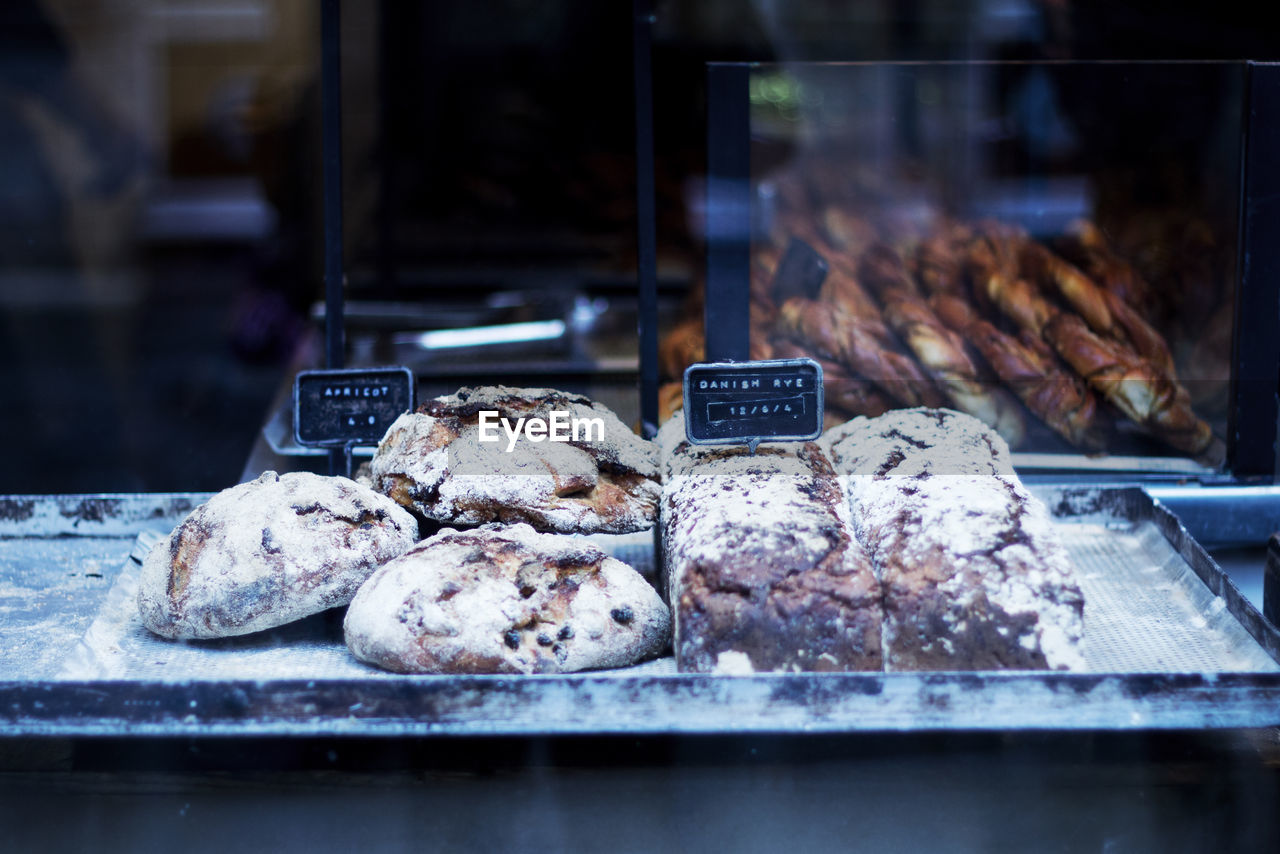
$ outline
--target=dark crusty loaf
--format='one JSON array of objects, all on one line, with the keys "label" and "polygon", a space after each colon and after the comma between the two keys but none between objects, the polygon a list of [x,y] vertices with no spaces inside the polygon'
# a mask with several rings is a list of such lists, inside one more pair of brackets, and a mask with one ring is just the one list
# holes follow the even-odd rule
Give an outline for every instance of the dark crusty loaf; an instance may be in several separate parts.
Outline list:
[{"label": "dark crusty loaf", "polygon": [[1083,600],[1064,550],[1052,528],[1046,507],[1027,492],[1014,474],[1005,442],[974,418],[953,411],[916,409],[893,412],[871,419],[859,418],[833,429],[823,436],[837,469],[845,476],[855,530],[871,559],[884,590],[884,656],[888,670],[1067,669],[1082,667]]},{"label": "dark crusty loaf", "polygon": [[659,434],[666,476],[662,504],[662,526],[669,591],[673,611],[675,657],[680,670],[702,672],[880,670],[881,595],[867,558],[851,534],[845,498],[831,465],[816,443],[762,445],[753,456],[742,448],[694,446],[685,440],[683,414],[676,413]]},{"label": "dark crusty loaf", "polygon": [[381,568],[360,590],[348,610],[344,628],[349,649],[359,660],[400,673],[555,673],[629,665],[662,652],[670,637],[670,615],[657,593],[636,571],[578,536],[536,533],[530,526],[493,524],[465,531],[445,529]]},{"label": "dark crusty loaf", "polygon": [[[475,525],[491,522],[525,522],[542,531],[626,533],[651,527],[656,517],[659,492],[656,447],[627,428],[609,409],[584,397],[546,389],[497,387],[467,388],[426,403],[395,421],[380,443],[369,470],[374,488],[428,519],[450,524]],[[481,411],[491,411],[515,424],[518,418],[549,419],[553,411],[565,412],[568,419],[597,419],[603,423],[603,436],[582,432],[578,440],[568,442],[530,441],[522,435],[508,452],[508,437],[500,429],[498,442],[481,442],[478,423]]]},{"label": "dark crusty loaf", "polygon": [[417,539],[418,525],[411,515],[386,497],[344,478],[331,478],[303,472],[282,474],[268,471],[255,480],[220,492],[195,510],[149,553],[141,568],[138,601],[143,624],[154,633],[171,638],[197,639],[239,635],[277,626],[349,602],[359,587],[380,565],[410,548]]}]

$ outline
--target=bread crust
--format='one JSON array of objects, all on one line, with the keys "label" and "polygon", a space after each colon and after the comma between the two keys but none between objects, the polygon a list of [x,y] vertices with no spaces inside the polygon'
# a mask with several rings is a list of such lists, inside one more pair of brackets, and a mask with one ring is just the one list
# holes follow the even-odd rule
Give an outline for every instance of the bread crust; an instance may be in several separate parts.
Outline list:
[{"label": "bread crust", "polygon": [[674,653],[680,670],[706,672],[880,670],[880,594],[870,566],[849,525],[845,498],[828,460],[816,443],[761,446],[754,456],[739,448],[692,446],[684,439],[682,417],[676,416],[659,432],[667,474],[662,507],[665,561],[674,621]]},{"label": "bread crust", "polygon": [[669,641],[670,615],[657,593],[635,570],[579,537],[536,533],[529,525],[491,525],[464,531],[445,529],[375,572],[352,601],[343,625],[348,648],[357,659],[381,668],[402,673],[558,673],[627,666],[661,653]]},{"label": "bread crust", "polygon": [[845,480],[853,526],[872,563],[884,595],[883,650],[886,670],[1077,669],[1084,666],[1079,647],[1083,634],[1083,597],[1071,576],[1071,567],[1043,505],[1026,491],[1014,473],[1007,444],[974,418],[952,410],[899,410],[874,419],[856,419],[825,434],[822,441]]},{"label": "bread crust", "polygon": [[[437,398],[394,422],[380,443],[369,468],[374,488],[428,520],[451,524],[476,525],[492,522],[525,522],[542,531],[623,533],[648,529],[656,520],[659,491],[656,446],[634,434],[611,410],[582,396],[546,389],[496,387],[462,388],[456,394]],[[598,419],[603,423],[603,437],[560,442],[532,442],[521,436],[509,453],[507,436],[499,430],[499,442],[480,442],[478,422],[482,411],[494,412],[514,425],[521,418],[549,419],[553,411],[568,413],[567,418]]]},{"label": "bread crust", "polygon": [[345,478],[330,478],[303,472],[281,474],[266,471],[257,480],[224,490],[196,509],[146,556],[140,572],[138,603],[143,625],[156,634],[173,639],[208,639],[246,634],[277,626],[347,603],[378,566],[410,548],[417,539],[418,525],[410,514],[384,496]]}]

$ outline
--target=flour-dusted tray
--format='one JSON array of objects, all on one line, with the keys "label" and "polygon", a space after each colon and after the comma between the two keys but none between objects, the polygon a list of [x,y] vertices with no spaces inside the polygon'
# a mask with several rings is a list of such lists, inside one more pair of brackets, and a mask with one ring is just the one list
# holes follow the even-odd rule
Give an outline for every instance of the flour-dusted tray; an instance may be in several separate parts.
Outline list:
[{"label": "flour-dusted tray", "polygon": [[[1140,489],[1035,488],[1054,513],[1086,594],[1087,673],[981,672],[711,675],[677,674],[667,659],[623,670],[563,676],[395,676],[355,663],[342,646],[339,614],[331,613],[253,637],[195,644],[165,642],[142,631],[131,608],[137,554],[150,533],[166,530],[203,496],[32,497],[0,500],[0,631],[38,648],[47,630],[50,648],[0,659],[0,734],[117,735],[495,735],[1087,729],[1106,730],[1269,726],[1280,722],[1280,633],[1266,622],[1173,516]],[[607,546],[640,565],[653,559],[645,536],[617,537]],[[47,603],[33,618],[17,606],[34,596],[40,582]],[[81,590],[83,577],[100,583],[90,594]]]}]

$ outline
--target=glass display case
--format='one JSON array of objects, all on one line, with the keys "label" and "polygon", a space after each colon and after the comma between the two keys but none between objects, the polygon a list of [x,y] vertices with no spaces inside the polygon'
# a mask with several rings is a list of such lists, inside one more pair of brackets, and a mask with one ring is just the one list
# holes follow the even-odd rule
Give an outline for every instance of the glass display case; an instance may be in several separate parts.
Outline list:
[{"label": "glass display case", "polygon": [[[827,361],[845,397],[834,396],[836,419],[942,399],[985,420],[1010,442],[1022,468],[1129,473],[1133,476],[1271,478],[1273,455],[1275,412],[1255,407],[1271,396],[1268,379],[1248,377],[1254,349],[1274,337],[1265,320],[1238,311],[1239,256],[1261,261],[1265,248],[1244,243],[1241,211],[1258,214],[1250,199],[1269,179],[1265,159],[1241,163],[1249,148],[1246,117],[1265,98],[1271,67],[1241,63],[1057,63],[990,63],[716,65],[709,72],[712,97],[736,102],[712,112],[709,168],[722,199],[711,237],[709,286],[751,277],[750,301],[750,349],[804,350]],[[847,316],[835,339],[818,317]],[[730,202],[735,182],[750,196],[750,209]],[[1243,287],[1265,292],[1267,285],[1251,276]],[[1239,305],[1268,300],[1245,293]]]}]

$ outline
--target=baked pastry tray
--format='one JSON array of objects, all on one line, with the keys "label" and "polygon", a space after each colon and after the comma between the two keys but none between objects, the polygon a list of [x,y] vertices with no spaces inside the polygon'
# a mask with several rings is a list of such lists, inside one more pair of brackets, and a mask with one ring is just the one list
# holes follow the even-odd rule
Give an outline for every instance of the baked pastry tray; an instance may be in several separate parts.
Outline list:
[{"label": "baked pastry tray", "polygon": [[[138,623],[133,597],[139,559],[147,544],[176,524],[205,494],[0,497],[0,735],[377,735],[701,734],[1044,729],[1091,730],[1250,727],[1280,725],[1280,632],[1265,620],[1174,516],[1140,488],[1052,487],[1032,487],[1052,509],[1086,597],[1086,673],[1042,671],[715,675],[677,674],[670,658],[616,671],[536,676],[398,676],[355,662],[341,642],[341,612],[329,612],[274,631],[218,642],[176,643],[153,637]],[[655,556],[651,534],[598,539],[622,558],[652,574]]]}]

